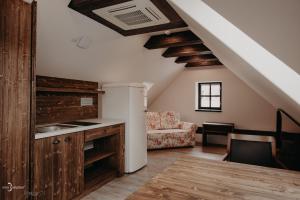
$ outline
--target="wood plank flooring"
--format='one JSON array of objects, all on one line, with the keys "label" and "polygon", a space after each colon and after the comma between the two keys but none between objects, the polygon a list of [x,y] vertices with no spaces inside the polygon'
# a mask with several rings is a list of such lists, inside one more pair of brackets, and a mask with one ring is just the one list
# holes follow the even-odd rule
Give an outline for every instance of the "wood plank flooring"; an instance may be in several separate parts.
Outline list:
[{"label": "wood plank flooring", "polygon": [[82,199],[85,200],[121,200],[126,199],[130,195],[141,187],[152,178],[159,173],[172,164],[180,157],[183,155],[191,155],[196,157],[209,159],[216,160],[221,160],[226,151],[225,147],[218,147],[212,146],[204,147],[198,146],[194,148],[182,148],[163,150],[148,151],[148,165],[142,169],[135,173],[118,178],[114,180],[97,190]]},{"label": "wood plank flooring", "polygon": [[136,192],[130,196],[127,200],[154,200],[158,199],[179,200],[215,200],[219,199],[226,200],[300,200],[300,172],[243,164],[231,162],[215,161],[186,155],[181,157],[173,164],[142,187]]}]

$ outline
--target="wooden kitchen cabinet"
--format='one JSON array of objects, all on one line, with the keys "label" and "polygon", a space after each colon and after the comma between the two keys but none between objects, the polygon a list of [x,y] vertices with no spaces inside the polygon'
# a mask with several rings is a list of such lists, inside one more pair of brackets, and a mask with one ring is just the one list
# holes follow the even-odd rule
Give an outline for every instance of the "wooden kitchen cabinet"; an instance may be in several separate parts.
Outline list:
[{"label": "wooden kitchen cabinet", "polygon": [[84,156],[84,172],[85,190],[83,196],[105,184],[113,179],[118,176],[122,176],[124,173],[124,144],[125,124],[116,124],[118,125],[109,126],[85,131],[85,142],[93,142],[93,148],[89,150],[85,151]]},{"label": "wooden kitchen cabinet", "polygon": [[[117,124],[110,126],[87,130],[83,132],[74,133],[35,140],[34,149],[34,178],[33,195],[35,200],[61,200],[78,199],[84,196],[115,178],[124,174],[124,144],[125,124]],[[87,142],[93,142],[93,148],[88,150],[84,150],[84,144]]]},{"label": "wooden kitchen cabinet", "polygon": [[52,137],[36,140],[35,144],[34,171],[34,193],[35,199],[56,200],[67,200],[72,199],[82,193],[84,186],[84,179],[83,175],[84,165],[84,149],[83,151],[84,143],[84,132],[79,132],[70,134]]}]

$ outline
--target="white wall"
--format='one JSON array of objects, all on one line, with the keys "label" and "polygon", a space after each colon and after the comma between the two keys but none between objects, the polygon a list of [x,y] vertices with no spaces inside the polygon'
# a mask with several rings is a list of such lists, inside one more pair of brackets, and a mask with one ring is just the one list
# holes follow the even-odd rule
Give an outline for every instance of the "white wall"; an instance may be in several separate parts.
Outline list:
[{"label": "white wall", "polygon": [[[188,1],[182,0],[168,0],[175,9],[197,35],[202,38],[204,42],[225,65],[242,80],[275,107],[283,109],[300,121],[300,95],[299,91],[300,79],[300,75],[289,66],[256,41],[232,23],[206,4],[203,0],[192,0]],[[271,8],[265,8],[265,12],[270,12],[272,16],[279,15],[283,17],[289,15],[289,10],[283,10],[279,13]],[[272,0],[259,1],[255,6],[244,7],[250,9],[253,15],[257,14],[256,8],[260,6],[260,2],[268,1],[271,5]],[[291,40],[294,45],[299,45],[299,41],[293,36]],[[298,18],[290,18],[293,25],[299,22]],[[267,19],[271,21],[262,22],[262,24],[273,23],[274,19]],[[238,9],[232,4],[232,9]],[[237,13],[234,17],[238,18],[240,17]],[[282,38],[274,36],[280,41]],[[273,37],[272,33],[265,30]],[[289,35],[285,39],[290,40]],[[248,23],[246,19],[243,23]],[[242,1],[247,4],[248,1]],[[297,2],[294,2],[296,7]]]},{"label": "white wall", "polygon": [[[224,122],[230,122],[235,123],[236,128],[243,129],[258,130],[275,131],[276,111],[274,107],[250,88],[230,71],[227,68],[214,66],[214,67],[198,69],[188,69],[181,73],[163,93],[151,104],[150,109],[152,111],[159,111],[172,110],[180,112],[182,120],[197,123],[200,127],[204,121]],[[198,112],[194,111],[195,105],[195,82],[199,81],[222,81],[222,112]],[[216,141],[218,142],[225,142],[224,141]]]},{"label": "white wall", "polygon": [[[183,65],[174,64],[174,58],[163,58],[161,55],[164,50],[148,50],[143,47],[150,35],[144,35],[128,37],[124,37],[108,28],[68,8],[67,6],[70,0],[38,0],[37,53],[37,74],[44,75],[71,78],[103,82],[142,82],[146,81],[156,83],[149,93],[150,101],[158,95],[180,74],[183,69]],[[272,21],[272,35],[277,34],[281,26],[291,30],[291,32],[283,31],[277,37],[280,39],[276,41],[277,36],[267,43],[276,46],[276,49],[280,49],[280,45],[284,45],[286,56],[291,55],[295,61],[299,61],[298,57],[300,50],[296,51],[296,47],[300,47],[296,41],[289,39],[299,35],[293,26],[298,27],[294,22],[298,20],[291,17],[290,23],[286,17],[284,23],[279,25]],[[208,41],[209,46],[213,46],[213,49],[219,49],[220,57],[225,58],[231,62],[236,63],[231,51],[227,48],[215,47],[213,43],[216,39],[204,31],[200,37]],[[84,35],[92,39],[92,44],[90,48],[85,50],[78,48],[72,40]],[[219,3],[214,7],[224,8],[223,14],[229,18],[230,13],[238,12],[232,6],[240,0],[227,0],[231,3],[226,6],[220,3],[224,1],[213,1]],[[235,22],[242,25],[247,24],[247,16],[253,13],[250,11],[246,11],[247,7],[242,4],[238,3],[238,9],[244,8],[243,13],[237,13],[231,17],[237,20],[241,17],[245,21]],[[277,21],[283,16],[282,13],[273,13],[281,6],[277,6],[270,14],[265,14],[269,21],[272,16]],[[260,22],[259,18],[254,17],[249,26],[249,31],[258,26],[253,22]],[[287,41],[279,38],[280,35],[286,35],[286,33],[295,35],[285,37]],[[262,21],[258,29],[263,29],[263,25],[266,25],[268,21]],[[288,47],[293,46],[293,50],[289,52]],[[263,85],[257,85],[261,88],[268,87]],[[265,34],[264,39],[268,39],[268,34]],[[250,1],[242,1],[251,5]],[[238,67],[243,68],[242,62]],[[253,3],[251,11],[255,8]],[[262,1],[255,0],[258,4]],[[281,0],[273,0],[278,3]],[[263,30],[264,34],[269,31]],[[296,13],[293,10],[293,17]],[[222,52],[227,55],[222,56]],[[274,44],[275,41],[280,44]],[[294,0],[295,3],[300,1]],[[293,59],[289,57],[288,60]]]},{"label": "white wall", "polygon": [[300,25],[299,21],[300,17],[300,0],[228,0],[224,1],[216,0],[204,0],[208,5],[236,26],[277,57],[300,74],[300,42],[299,38],[300,32]]},{"label": "white wall", "polygon": [[[154,111],[175,110],[180,112],[182,120],[194,122],[200,125],[206,121],[231,122],[235,123],[236,128],[245,129],[275,131],[275,123],[276,111],[274,107],[255,92],[225,67],[215,66],[214,67],[201,69],[190,69],[184,70],[158,98],[154,100],[149,109]],[[222,112],[198,112],[194,111],[195,105],[195,82],[213,81],[222,81]]]},{"label": "white wall", "polygon": [[[174,63],[175,58],[166,59],[161,56],[165,49],[153,50],[149,50],[143,47],[150,36],[150,34],[129,37],[125,37],[91,19],[86,17],[67,7],[70,0],[38,0],[37,33],[37,74],[44,75],[103,82],[152,82],[155,84],[149,93],[150,101],[156,96],[184,69],[183,64],[178,65]],[[79,49],[72,40],[82,36],[88,36],[92,41],[90,48],[86,49]]]}]

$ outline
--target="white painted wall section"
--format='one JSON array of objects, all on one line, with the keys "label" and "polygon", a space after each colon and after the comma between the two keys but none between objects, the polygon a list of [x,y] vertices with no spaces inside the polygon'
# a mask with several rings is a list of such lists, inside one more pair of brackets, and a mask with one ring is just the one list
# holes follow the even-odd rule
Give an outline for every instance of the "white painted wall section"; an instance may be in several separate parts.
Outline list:
[{"label": "white painted wall section", "polygon": [[204,42],[225,65],[240,78],[244,81],[253,89],[277,108],[281,108],[285,110],[300,121],[300,78],[299,74],[272,54],[251,38],[214,10],[201,0],[168,0],[173,7],[186,22],[190,27]]}]

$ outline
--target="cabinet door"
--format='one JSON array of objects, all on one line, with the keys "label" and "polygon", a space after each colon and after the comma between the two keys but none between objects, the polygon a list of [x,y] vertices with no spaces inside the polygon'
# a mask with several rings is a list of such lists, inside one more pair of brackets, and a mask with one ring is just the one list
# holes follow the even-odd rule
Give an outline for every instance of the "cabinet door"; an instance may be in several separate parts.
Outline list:
[{"label": "cabinet door", "polygon": [[84,134],[82,133],[76,133],[78,134],[73,134],[65,136],[64,141],[64,158],[63,173],[64,181],[63,192],[64,198],[62,199],[72,199],[77,196],[83,191],[84,187],[84,179],[83,175],[84,171]]},{"label": "cabinet door", "polygon": [[82,132],[36,140],[35,143],[34,182],[34,195],[37,200],[43,199],[48,200],[67,200],[72,199],[83,191],[84,185],[83,172],[84,168],[83,157],[84,136],[83,132]]},{"label": "cabinet door", "polygon": [[63,182],[62,178],[63,172],[62,168],[63,164],[63,143],[61,142],[65,138],[62,136],[58,137],[53,137],[36,140],[35,139],[34,146],[34,194],[33,192],[34,199],[38,200],[43,199],[47,200],[62,199],[62,192]]},{"label": "cabinet door", "polygon": [[53,191],[52,189],[53,200],[68,200],[63,198],[64,194],[64,165],[65,159],[64,161],[65,147],[64,140],[65,136],[56,136],[58,137],[53,137],[51,138],[52,148],[52,185]]}]

